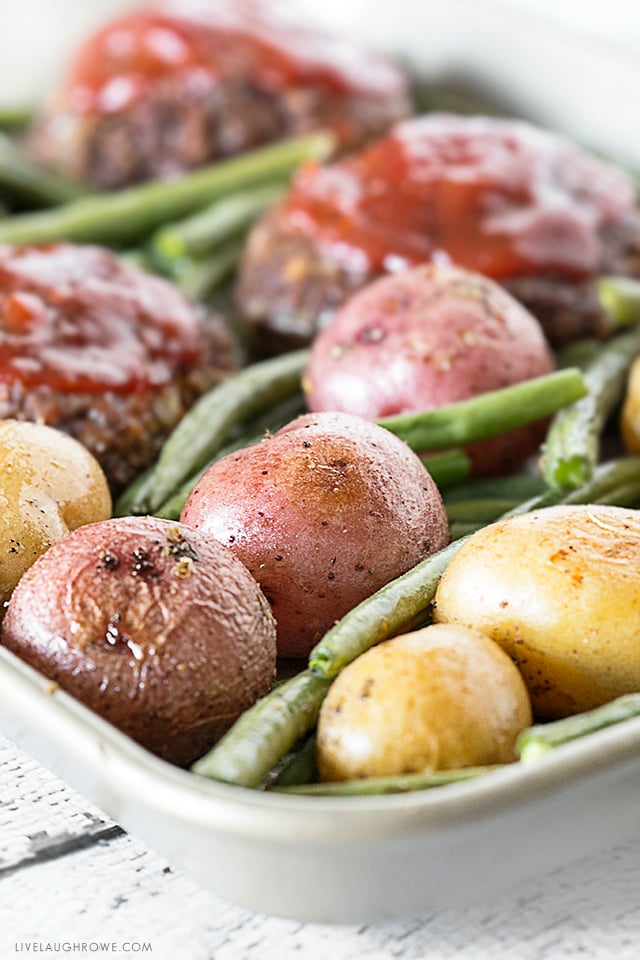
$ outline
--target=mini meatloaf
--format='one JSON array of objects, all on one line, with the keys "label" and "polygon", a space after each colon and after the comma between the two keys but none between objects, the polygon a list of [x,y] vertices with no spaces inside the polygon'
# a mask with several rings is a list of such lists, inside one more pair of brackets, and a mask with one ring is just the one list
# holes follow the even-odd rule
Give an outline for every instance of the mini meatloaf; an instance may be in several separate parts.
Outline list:
[{"label": "mini meatloaf", "polygon": [[64,244],[16,248],[0,245],[0,417],[43,422],[74,435],[98,458],[115,494],[155,459],[165,437],[194,400],[237,367],[236,347],[221,318],[189,302],[173,285],[120,261],[115,255],[99,247]]},{"label": "mini meatloaf", "polygon": [[538,317],[551,343],[557,346],[584,335],[606,336],[609,327],[598,302],[593,281],[600,272],[640,276],[640,222],[633,183],[627,175],[560,138],[518,121],[434,114],[400,123],[385,137],[356,154],[323,167],[310,164],[299,173],[288,196],[264,216],[251,233],[237,281],[236,302],[259,353],[272,353],[305,344],[350,294],[379,275],[430,262],[452,262],[499,281]]},{"label": "mini meatloaf", "polygon": [[151,178],[169,176],[271,141],[322,127],[332,129],[344,147],[378,135],[410,110],[407,82],[397,67],[323,30],[295,22],[259,0],[158,0],[107,24],[80,47],[48,105],[35,122],[27,141],[34,157],[74,178],[106,189]]}]

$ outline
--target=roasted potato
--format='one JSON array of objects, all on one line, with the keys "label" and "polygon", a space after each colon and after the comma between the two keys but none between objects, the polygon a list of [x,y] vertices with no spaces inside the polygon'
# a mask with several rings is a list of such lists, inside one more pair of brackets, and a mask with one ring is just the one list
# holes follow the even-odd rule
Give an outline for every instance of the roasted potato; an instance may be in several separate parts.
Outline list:
[{"label": "roasted potato", "polygon": [[[449,266],[426,265],[377,280],[349,299],[314,341],[303,383],[310,410],[341,410],[372,419],[423,409],[432,409],[551,372],[555,364],[538,320],[495,282],[472,272]],[[475,473],[505,473],[521,465],[536,450],[544,436],[545,423],[540,421],[470,447]]]},{"label": "roasted potato", "polygon": [[219,539],[242,560],[261,585],[271,604],[277,622],[279,654],[286,657],[303,657],[338,618],[382,586],[449,542],[447,517],[438,488],[418,457],[392,433],[359,417],[338,413],[304,415],[255,446],[230,454],[210,467],[192,492],[180,517],[183,522]]},{"label": "roasted potato", "polygon": [[477,631],[461,626],[440,624],[398,637],[375,646],[345,668],[334,682],[321,708],[317,738],[318,764],[321,780],[330,781],[452,769],[468,766],[510,762],[515,759],[514,746],[518,734],[531,723],[531,709],[526,687],[516,667],[498,645]]},{"label": "roasted potato", "polygon": [[604,505],[561,505],[506,519],[479,530],[464,543],[441,579],[435,598],[434,621],[475,627],[497,642],[517,662],[529,690],[535,715],[541,719],[551,719],[586,711],[640,687],[640,511]]},{"label": "roasted potato", "polygon": [[112,505],[108,485],[102,470],[95,459],[78,441],[50,427],[26,421],[0,420],[0,497],[2,504],[0,519],[0,593],[2,601],[6,601],[22,575],[43,552],[75,528],[110,517]]},{"label": "roasted potato", "polygon": [[2,630],[2,643],[72,695],[159,756],[182,766],[203,754],[258,697],[266,693],[276,674],[275,625],[268,603],[244,566],[220,543],[184,526],[152,517],[125,517],[81,527],[48,550],[22,578],[10,600]]},{"label": "roasted potato", "polygon": [[633,455],[640,455],[640,356],[632,364],[629,376],[626,393],[621,413],[620,422],[621,433],[624,445],[629,453]]}]

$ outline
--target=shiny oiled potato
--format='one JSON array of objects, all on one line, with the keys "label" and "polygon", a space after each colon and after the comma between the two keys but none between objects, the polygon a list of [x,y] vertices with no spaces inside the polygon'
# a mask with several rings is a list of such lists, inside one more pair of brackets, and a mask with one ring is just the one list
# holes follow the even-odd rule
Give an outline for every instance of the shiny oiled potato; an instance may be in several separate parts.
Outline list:
[{"label": "shiny oiled potato", "polygon": [[321,780],[330,781],[441,770],[514,761],[514,745],[518,734],[531,723],[531,708],[525,685],[515,665],[498,646],[478,631],[455,625],[433,625],[379,644],[346,667],[334,682],[322,706],[318,726],[318,763]]},{"label": "shiny oiled potato", "polygon": [[0,420],[0,585],[0,599],[5,602],[22,575],[44,551],[72,530],[84,524],[108,518],[111,514],[111,498],[105,477],[97,461],[78,441],[52,428],[27,421]]},{"label": "shiny oiled potato", "polygon": [[640,690],[640,511],[608,505],[554,506],[496,523],[476,532],[460,549],[441,580],[435,599],[435,621],[472,625],[499,643],[518,665],[529,690],[535,715],[541,719],[552,719],[588,710],[629,692]]}]

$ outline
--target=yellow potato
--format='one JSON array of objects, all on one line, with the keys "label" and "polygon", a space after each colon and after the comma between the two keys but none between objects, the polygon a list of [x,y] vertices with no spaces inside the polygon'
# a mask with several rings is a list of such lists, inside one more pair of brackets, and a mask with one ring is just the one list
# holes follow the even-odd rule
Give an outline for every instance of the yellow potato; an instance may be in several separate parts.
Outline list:
[{"label": "yellow potato", "polygon": [[499,643],[518,665],[529,690],[535,715],[541,719],[551,719],[586,711],[640,687],[640,511],[610,506],[555,506],[496,523],[477,532],[460,549],[441,580],[435,599],[434,621],[472,625]]},{"label": "yellow potato", "polygon": [[52,428],[26,421],[6,420],[0,422],[0,597],[3,602],[7,600],[21,576],[43,552],[73,529],[91,522],[106,519],[111,516],[111,498],[105,477],[97,461],[78,441]]},{"label": "yellow potato", "polygon": [[626,394],[621,414],[620,425],[622,437],[626,448],[629,453],[636,455],[640,453],[640,357],[637,357],[632,365],[628,381]]},{"label": "yellow potato", "polygon": [[345,668],[332,685],[320,711],[317,739],[319,773],[322,780],[329,781],[451,769],[513,761],[516,736],[531,723],[531,710],[527,690],[515,666],[497,645],[477,631],[453,625],[433,625],[379,644]]}]

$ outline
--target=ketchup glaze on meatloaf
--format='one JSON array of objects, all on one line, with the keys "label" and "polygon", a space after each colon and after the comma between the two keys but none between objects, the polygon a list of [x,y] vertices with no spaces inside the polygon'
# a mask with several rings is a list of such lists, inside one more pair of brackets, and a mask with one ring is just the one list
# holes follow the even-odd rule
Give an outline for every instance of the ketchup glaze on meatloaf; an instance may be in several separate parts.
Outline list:
[{"label": "ketchup glaze on meatloaf", "polygon": [[500,281],[537,316],[554,344],[599,331],[605,324],[590,281],[600,272],[640,273],[640,230],[632,178],[561,138],[522,122],[492,118],[434,114],[398,123],[389,134],[358,153],[325,166],[307,164],[298,175],[288,196],[255,226],[245,252],[237,289],[237,303],[262,351],[269,352],[306,342],[350,294],[377,276],[428,262],[456,264]]},{"label": "ketchup glaze on meatloaf", "polygon": [[82,442],[98,458],[114,491],[118,491],[155,458],[164,438],[194,400],[237,366],[234,344],[220,317],[189,302],[174,285],[123,262],[100,247],[60,244],[16,248],[0,245],[0,417],[39,421],[66,431]]},{"label": "ketchup glaze on meatloaf", "polygon": [[333,129],[342,145],[352,145],[378,134],[410,111],[406,78],[394,65],[325,30],[302,22],[274,0],[155,0],[106,24],[79,46],[49,104],[38,118],[28,142],[39,160],[85,182],[108,188],[188,169],[269,141],[321,127]]}]

